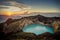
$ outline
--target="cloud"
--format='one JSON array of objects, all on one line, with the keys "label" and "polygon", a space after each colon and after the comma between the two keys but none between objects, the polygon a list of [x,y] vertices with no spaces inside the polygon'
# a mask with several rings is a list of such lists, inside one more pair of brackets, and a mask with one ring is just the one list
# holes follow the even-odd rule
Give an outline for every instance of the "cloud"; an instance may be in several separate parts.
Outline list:
[{"label": "cloud", "polygon": [[[4,1],[0,3],[0,14],[8,14],[6,13],[11,14],[24,14],[24,11],[25,12],[31,9],[31,7],[25,4],[16,2],[17,1]],[[12,12],[13,12],[14,13],[12,13]],[[23,12],[23,13],[22,13],[22,12]]]},{"label": "cloud", "polygon": [[17,1],[4,1],[0,4],[8,6],[13,6],[18,7],[22,9],[31,9],[31,7],[26,5],[26,4],[15,2]]},{"label": "cloud", "polygon": [[2,5],[4,6],[0,6],[0,11],[10,11],[11,12],[23,10],[21,8],[13,6],[6,6]]}]

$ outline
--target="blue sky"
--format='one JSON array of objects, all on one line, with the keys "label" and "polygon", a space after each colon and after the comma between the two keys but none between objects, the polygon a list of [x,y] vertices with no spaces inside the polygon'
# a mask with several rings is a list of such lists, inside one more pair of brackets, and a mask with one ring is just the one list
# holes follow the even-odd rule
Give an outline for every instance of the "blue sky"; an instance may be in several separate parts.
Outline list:
[{"label": "blue sky", "polygon": [[39,11],[40,10],[45,11],[49,10],[50,12],[50,10],[54,11],[52,10],[59,11],[59,6],[60,8],[59,1],[60,0],[16,0],[17,2],[21,2],[26,4],[30,6],[34,9]]}]

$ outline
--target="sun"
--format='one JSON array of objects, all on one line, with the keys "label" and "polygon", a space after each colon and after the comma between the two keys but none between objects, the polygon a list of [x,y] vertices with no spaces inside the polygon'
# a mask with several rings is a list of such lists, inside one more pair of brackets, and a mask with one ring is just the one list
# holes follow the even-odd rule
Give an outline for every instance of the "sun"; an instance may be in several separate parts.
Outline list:
[{"label": "sun", "polygon": [[10,16],[12,15],[12,12],[6,12],[8,13],[5,15]]}]

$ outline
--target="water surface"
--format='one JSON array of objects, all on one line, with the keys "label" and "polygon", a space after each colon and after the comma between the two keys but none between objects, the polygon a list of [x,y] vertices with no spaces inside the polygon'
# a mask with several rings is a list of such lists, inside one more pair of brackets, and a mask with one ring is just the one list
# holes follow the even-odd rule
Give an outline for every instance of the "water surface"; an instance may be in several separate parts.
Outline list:
[{"label": "water surface", "polygon": [[29,32],[33,33],[37,35],[44,34],[42,33],[48,32],[52,34],[54,34],[54,29],[52,27],[43,25],[41,24],[32,24],[25,26],[23,29],[24,32]]}]

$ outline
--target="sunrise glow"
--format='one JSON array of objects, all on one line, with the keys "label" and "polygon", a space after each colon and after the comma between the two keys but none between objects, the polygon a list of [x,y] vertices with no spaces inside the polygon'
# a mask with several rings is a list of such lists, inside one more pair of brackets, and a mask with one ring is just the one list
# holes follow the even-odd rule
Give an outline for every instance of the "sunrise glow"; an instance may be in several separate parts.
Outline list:
[{"label": "sunrise glow", "polygon": [[6,15],[10,16],[14,14],[12,12],[8,12],[7,11]]}]

